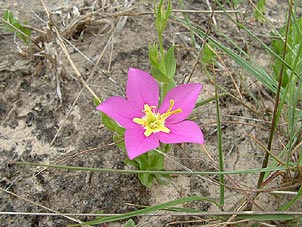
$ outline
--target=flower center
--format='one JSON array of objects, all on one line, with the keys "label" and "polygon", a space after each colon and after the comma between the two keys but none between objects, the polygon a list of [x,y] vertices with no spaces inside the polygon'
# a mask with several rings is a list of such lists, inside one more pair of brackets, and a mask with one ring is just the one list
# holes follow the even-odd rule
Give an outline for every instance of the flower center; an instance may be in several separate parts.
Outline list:
[{"label": "flower center", "polygon": [[182,112],[182,109],[180,108],[173,110],[172,109],[174,105],[174,100],[170,100],[170,104],[169,108],[164,114],[157,113],[153,110],[156,109],[156,106],[150,106],[147,104],[144,105],[144,110],[141,111],[145,113],[145,116],[142,118],[133,118],[133,122],[143,126],[145,130],[144,134],[147,138],[148,137],[153,133],[160,132],[170,133],[170,129],[165,126],[165,120],[173,114],[176,114]]}]

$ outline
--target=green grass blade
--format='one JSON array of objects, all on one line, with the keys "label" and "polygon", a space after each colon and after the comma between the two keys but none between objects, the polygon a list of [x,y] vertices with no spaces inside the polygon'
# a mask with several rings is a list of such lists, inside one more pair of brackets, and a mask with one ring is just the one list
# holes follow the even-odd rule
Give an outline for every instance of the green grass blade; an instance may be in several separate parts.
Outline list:
[{"label": "green grass blade", "polygon": [[[244,169],[244,170],[216,172],[207,172],[191,171],[193,172],[185,171],[163,171],[141,170],[129,170],[117,169],[95,168],[90,167],[70,166],[63,165],[47,164],[38,163],[20,162],[12,162],[12,164],[23,165],[31,166],[36,167],[43,167],[59,169],[77,171],[86,171],[97,172],[108,173],[133,174],[139,173],[152,174],[163,174],[186,175],[223,175],[244,174],[251,173],[270,172],[275,171],[286,170],[287,168],[283,166],[270,167],[264,168]],[[295,167],[291,167],[292,169],[301,167],[299,166],[293,166]]]},{"label": "green grass blade", "polygon": [[[207,99],[202,100],[198,100],[196,104],[195,105],[194,109],[195,109],[202,106],[215,100],[217,98],[214,96],[212,97],[211,97]],[[222,98],[228,95],[229,94],[225,92],[223,93],[218,94],[218,98]]]},{"label": "green grass blade", "polygon": [[140,210],[134,211],[127,213],[113,216],[109,217],[101,218],[93,221],[87,222],[81,224],[71,225],[72,226],[92,225],[95,225],[110,222],[117,221],[125,219],[128,219],[135,216],[138,216],[151,213],[160,210],[168,209],[170,207],[176,206],[180,204],[183,204],[188,202],[197,201],[208,201],[218,205],[215,201],[211,200],[210,199],[196,196],[190,196],[192,197],[188,197],[179,199],[165,203],[145,208]]},{"label": "green grass blade", "polygon": [[255,214],[251,215],[238,215],[237,218],[240,219],[247,219],[261,221],[270,221],[268,220],[275,221],[287,221],[292,220],[295,218],[291,215],[279,214]]},{"label": "green grass blade", "polygon": [[[239,65],[241,67],[256,79],[261,82],[268,88],[273,92],[276,93],[277,91],[277,81],[270,76],[264,69],[259,66],[256,67],[254,66],[229,48],[220,42],[215,39],[211,37],[207,37],[212,43],[215,47],[220,49]],[[193,31],[195,34],[202,38],[206,38],[206,34],[201,30],[191,24],[189,24],[185,21],[179,18],[174,18]]]},{"label": "green grass blade", "polygon": [[302,195],[302,187],[301,185],[296,196],[286,203],[279,208],[278,211],[285,211],[287,210],[301,199]]},{"label": "green grass blade", "polygon": [[[222,133],[221,126],[220,109],[219,105],[218,88],[216,81],[216,74],[214,75],[215,81],[215,95],[216,103],[215,101],[216,106],[216,110],[217,128],[217,137],[218,147],[218,151],[219,161],[218,159],[219,165],[219,171],[223,172],[224,170],[224,157],[222,147]],[[220,204],[222,208],[224,205],[224,196],[225,192],[224,183],[224,176],[223,174],[219,176],[220,188]]]}]

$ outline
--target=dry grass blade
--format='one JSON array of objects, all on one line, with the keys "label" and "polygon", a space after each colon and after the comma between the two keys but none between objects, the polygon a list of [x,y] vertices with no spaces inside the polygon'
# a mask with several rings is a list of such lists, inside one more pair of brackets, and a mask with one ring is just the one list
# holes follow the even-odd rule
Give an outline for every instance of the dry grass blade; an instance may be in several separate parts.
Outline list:
[{"label": "dry grass blade", "polygon": [[55,34],[57,43],[61,48],[63,52],[67,58],[76,75],[80,81],[85,87],[92,95],[94,98],[100,102],[102,102],[101,101],[91,88],[90,88],[86,82],[83,78],[81,74],[76,66],[73,61],[63,40],[58,30],[53,24],[51,21],[50,13],[49,12],[43,0],[41,0],[41,2],[48,16],[49,21],[48,22],[49,30]]}]

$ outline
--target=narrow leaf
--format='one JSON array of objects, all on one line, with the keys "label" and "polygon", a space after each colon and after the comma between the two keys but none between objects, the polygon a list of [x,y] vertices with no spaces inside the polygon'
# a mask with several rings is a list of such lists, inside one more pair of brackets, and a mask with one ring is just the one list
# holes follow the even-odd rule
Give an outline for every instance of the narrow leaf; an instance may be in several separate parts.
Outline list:
[{"label": "narrow leaf", "polygon": [[190,196],[192,197],[187,197],[179,199],[165,203],[162,204],[149,207],[139,210],[119,215],[114,215],[116,216],[102,218],[101,220],[96,220],[79,224],[73,225],[71,226],[91,225],[95,225],[110,222],[117,221],[130,218],[133,217],[146,214],[160,210],[166,209],[170,207],[189,202],[196,201],[209,200],[202,197],[194,196]]},{"label": "narrow leaf", "polygon": [[168,78],[172,80],[174,77],[176,70],[176,61],[174,53],[174,46],[170,47],[165,56],[165,62],[166,74]]}]

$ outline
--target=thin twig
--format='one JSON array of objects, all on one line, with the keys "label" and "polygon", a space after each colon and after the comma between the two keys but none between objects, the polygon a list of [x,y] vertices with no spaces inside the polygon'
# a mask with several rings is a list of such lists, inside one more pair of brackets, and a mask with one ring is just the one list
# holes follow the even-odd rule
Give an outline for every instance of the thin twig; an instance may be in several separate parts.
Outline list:
[{"label": "thin twig", "polygon": [[[271,152],[272,146],[269,151],[255,136],[248,134],[243,133],[247,136],[253,139],[265,152],[267,154],[272,157],[275,161],[279,163],[280,165],[285,166],[286,164],[275,155]],[[265,168],[267,167],[262,167]]]},{"label": "thin twig", "polygon": [[86,82],[83,78],[77,67],[75,65],[64,43],[64,42],[61,37],[56,27],[53,26],[52,28],[55,33],[57,36],[57,42],[62,49],[64,53],[72,67],[75,73],[80,81],[84,86],[92,95],[98,102],[102,102],[101,101],[91,88],[90,88]]},{"label": "thin twig", "polygon": [[94,98],[100,102],[102,102],[101,101],[91,88],[90,88],[86,82],[83,78],[81,74],[71,58],[71,57],[65,44],[61,36],[60,35],[58,30],[51,21],[50,14],[43,0],[41,0],[41,2],[48,16],[49,21],[48,24],[50,30],[56,35],[56,39],[57,43],[61,48],[68,60],[75,73],[80,81],[84,86],[92,95]]},{"label": "thin twig", "polygon": [[[211,29],[211,22],[212,21],[208,20],[206,34],[205,32],[205,37],[202,41],[202,44],[200,50],[196,59],[196,61],[188,77],[187,83],[189,83],[193,74],[200,62],[201,57],[203,53],[205,46],[207,42],[208,37]],[[213,14],[211,14],[211,18],[213,19]]]},{"label": "thin twig", "polygon": [[8,112],[7,114],[1,123],[0,126],[3,126],[6,120],[7,121],[10,117],[10,116],[13,112],[17,106],[17,104],[19,100],[16,100],[13,104],[11,108]]},{"label": "thin twig", "polygon": [[[235,100],[247,108],[254,113],[258,115],[261,113],[259,113],[255,110],[249,106],[244,102],[228,91],[218,84],[217,85],[219,88],[221,90],[229,95]],[[178,24],[183,27],[187,28],[188,30],[192,29],[190,27],[185,25],[186,24],[180,23],[176,20],[173,21],[173,22]],[[202,42],[203,38],[196,33],[195,32],[195,36],[199,38]],[[237,85],[237,87],[237,92],[239,89]],[[232,78],[231,74],[229,72],[229,74],[231,77]],[[210,79],[212,83],[213,83],[213,80]],[[221,60],[220,62],[223,64],[224,64]],[[241,97],[240,93],[239,91],[239,94]],[[233,79],[232,79],[233,81],[235,80]],[[236,87],[236,84],[235,85]]]},{"label": "thin twig", "polygon": [[[113,146],[123,141],[124,140],[120,140],[106,145],[100,146],[102,147],[97,147],[86,150],[81,151],[67,157],[57,160],[54,162],[52,163],[55,164],[61,163],[67,160],[75,157],[86,153],[95,151],[99,149],[103,149],[108,147]],[[47,167],[44,168],[44,169],[35,174],[35,176],[39,175],[40,174],[47,169],[49,168]]]},{"label": "thin twig", "polygon": [[209,10],[211,13],[211,17],[213,21],[213,23],[216,27],[217,26],[217,22],[214,15],[214,10],[213,10],[211,5],[209,1],[210,0],[206,0],[206,2],[209,8]]},{"label": "thin twig", "polygon": [[[223,227],[227,227],[228,225],[232,224],[232,222],[237,216],[237,214],[232,215],[224,224]],[[236,212],[239,212],[243,210],[246,205],[247,201],[246,199],[236,210]]]},{"label": "thin twig", "polygon": [[[247,191],[250,191],[242,188],[231,176],[227,175],[224,176],[231,182],[232,186],[228,185],[224,183],[224,185],[230,189],[236,190],[237,191],[243,195],[247,200],[255,205],[259,210],[264,210],[256,203],[255,203],[251,197],[247,192]],[[212,159],[213,164],[209,163],[213,169],[218,170],[217,165],[218,167],[218,162],[211,156],[207,149],[205,145],[202,145],[201,147],[202,149],[210,159],[211,161]]]},{"label": "thin twig", "polygon": [[[84,59],[88,59],[90,63],[92,63],[94,66],[88,78],[85,82],[88,84],[88,82],[94,75],[97,69],[99,64],[103,58],[104,54],[107,49],[110,42],[111,42],[113,46],[113,36],[115,33],[117,29],[117,26],[110,36],[106,44],[96,62],[97,63],[94,63],[87,57],[81,52],[79,51],[80,54],[86,58]],[[74,107],[78,100],[84,89],[84,86],[80,91],[78,95],[74,101],[67,115],[60,126],[52,140],[50,144],[51,145],[53,144],[59,133],[62,129],[66,121]],[[117,23],[118,25],[122,19],[121,17]],[[108,67],[109,69],[110,67],[110,63]],[[75,48],[74,45],[73,47]]]}]

